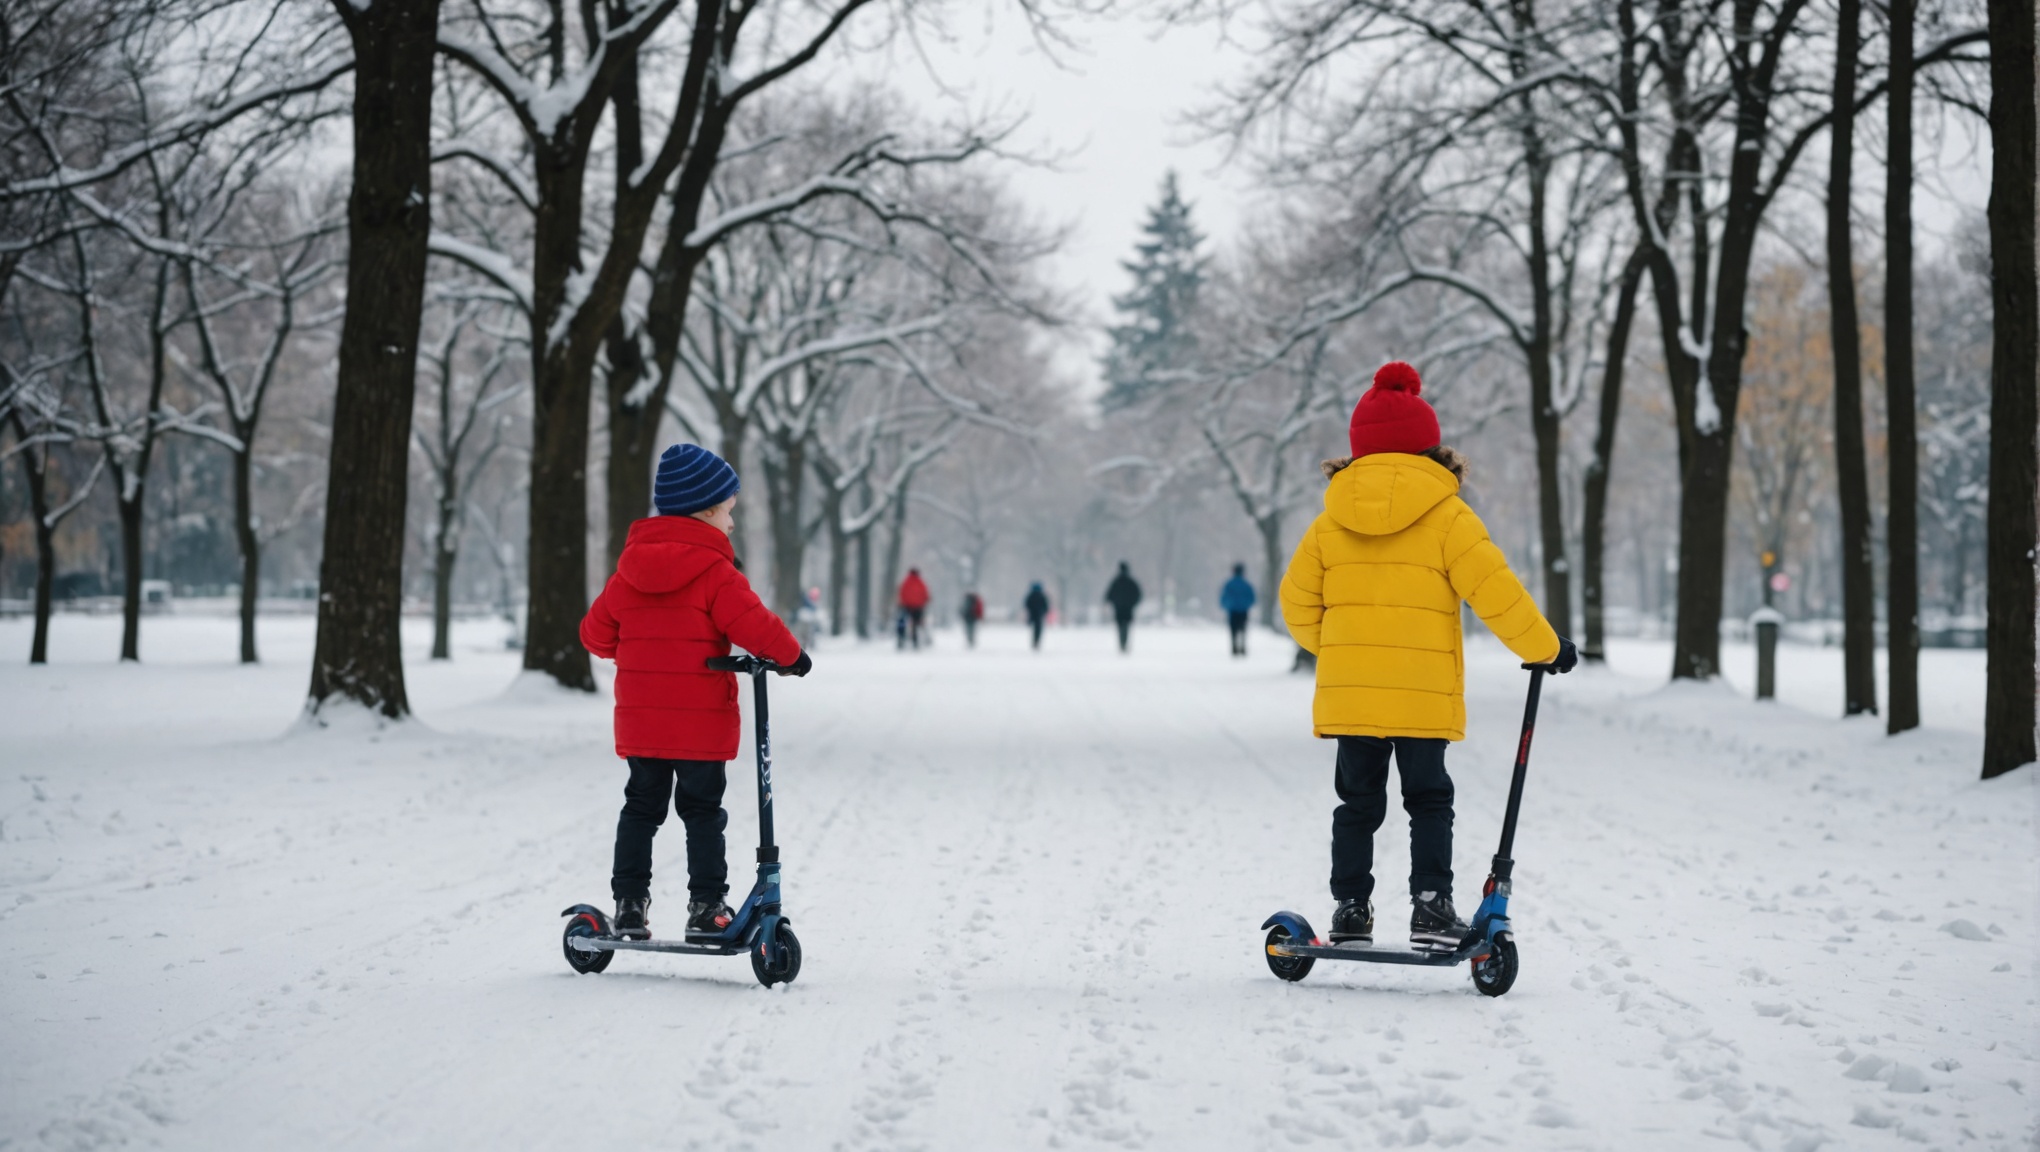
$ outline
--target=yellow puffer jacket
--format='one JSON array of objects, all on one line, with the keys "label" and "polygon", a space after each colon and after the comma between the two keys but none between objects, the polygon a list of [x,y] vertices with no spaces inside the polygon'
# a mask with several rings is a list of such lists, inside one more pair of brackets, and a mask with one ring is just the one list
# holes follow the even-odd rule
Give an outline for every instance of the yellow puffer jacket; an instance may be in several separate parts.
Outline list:
[{"label": "yellow puffer jacket", "polygon": [[1323,512],[1304,533],[1279,590],[1287,628],[1300,646],[1318,656],[1313,714],[1315,735],[1419,736],[1457,740],[1465,738],[1464,661],[1459,604],[1463,599],[1502,641],[1525,662],[1549,662],[1559,653],[1559,640],[1473,510],[1457,496],[1459,482],[1450,470],[1423,456],[1380,452],[1361,458],[1332,476]]}]

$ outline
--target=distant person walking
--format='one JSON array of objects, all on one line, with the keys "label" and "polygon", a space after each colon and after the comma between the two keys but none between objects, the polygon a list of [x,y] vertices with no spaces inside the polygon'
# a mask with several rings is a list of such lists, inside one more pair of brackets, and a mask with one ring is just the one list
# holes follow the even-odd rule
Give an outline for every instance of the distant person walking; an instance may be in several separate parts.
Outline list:
[{"label": "distant person walking", "polygon": [[965,594],[960,609],[960,616],[968,647],[975,648],[975,636],[977,625],[983,619],[984,611],[983,601],[978,594],[973,591]]},{"label": "distant person walking", "polygon": [[1037,581],[1032,583],[1024,601],[1025,614],[1031,630],[1033,650],[1040,650],[1044,625],[1050,610],[1050,603],[1041,583]]},{"label": "distant person walking", "polygon": [[1142,588],[1130,574],[1129,563],[1122,561],[1116,575],[1108,587],[1104,599],[1112,607],[1118,634],[1119,648],[1123,655],[1129,651],[1130,631],[1137,607],[1142,599]]},{"label": "distant person walking", "polygon": [[1223,585],[1219,597],[1220,608],[1226,613],[1231,639],[1231,654],[1236,657],[1246,657],[1246,639],[1249,615],[1257,601],[1255,589],[1244,575],[1244,564],[1235,564],[1231,578]]},{"label": "distant person walking", "polygon": [[904,618],[898,634],[898,645],[903,648],[909,645],[916,649],[920,647],[926,609],[930,601],[930,592],[917,568],[912,568],[899,587],[897,600],[899,608]]}]

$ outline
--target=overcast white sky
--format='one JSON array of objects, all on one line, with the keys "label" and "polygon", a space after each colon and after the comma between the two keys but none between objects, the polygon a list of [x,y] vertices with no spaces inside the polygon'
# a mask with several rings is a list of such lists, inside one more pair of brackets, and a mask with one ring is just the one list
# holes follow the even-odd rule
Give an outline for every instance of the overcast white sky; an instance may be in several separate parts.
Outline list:
[{"label": "overcast white sky", "polygon": [[[984,4],[982,13],[955,18],[948,41],[923,41],[925,59],[908,44],[894,44],[885,79],[926,104],[932,118],[967,109],[1027,117],[1016,143],[1029,154],[1055,157],[1053,168],[1011,168],[1013,193],[1045,222],[1070,228],[1068,244],[1051,266],[1055,280],[1084,301],[1094,324],[1109,319],[1109,298],[1129,285],[1119,262],[1130,255],[1146,209],[1156,197],[1165,171],[1175,168],[1200,226],[1217,248],[1234,232],[1249,184],[1240,165],[1227,165],[1226,151],[1181,124],[1182,113],[1207,101],[1218,84],[1244,72],[1249,57],[1210,26],[1167,29],[1124,15],[1111,19],[1072,21],[1065,27],[1081,46],[1044,52],[1006,4]],[[1091,371],[1080,351],[1064,360],[1071,371]]]}]

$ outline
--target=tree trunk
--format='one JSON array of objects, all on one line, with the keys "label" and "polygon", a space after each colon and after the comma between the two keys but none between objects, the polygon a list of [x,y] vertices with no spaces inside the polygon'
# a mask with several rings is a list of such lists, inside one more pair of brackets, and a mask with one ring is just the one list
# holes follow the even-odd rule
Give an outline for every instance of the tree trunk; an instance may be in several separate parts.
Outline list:
[{"label": "tree trunk", "polygon": [[[453,490],[453,478],[450,474],[443,481],[434,541],[434,588],[433,611],[434,633],[430,658],[436,660],[450,660],[450,620],[452,583],[457,557],[458,546],[456,537],[457,495]],[[452,472],[452,463],[449,459],[447,471]]]},{"label": "tree trunk", "polygon": [[235,514],[235,532],[241,570],[241,590],[239,600],[240,642],[240,662],[248,664],[257,663],[256,626],[260,565],[259,543],[252,504],[252,428],[237,428],[236,435],[241,438],[243,447],[233,455]]},{"label": "tree trunk", "polygon": [[908,509],[908,492],[903,484],[896,496],[897,502],[891,510],[883,579],[877,593],[885,609],[884,625],[891,628],[897,609],[896,597],[901,580],[902,561]]},{"label": "tree trunk", "polygon": [[2040,465],[2040,431],[2036,431],[2036,392],[2040,390],[2040,278],[2036,278],[2036,149],[2035,0],[1996,0],[1989,6],[1992,85],[1993,180],[1988,215],[1991,238],[1994,321],[1988,521],[1987,658],[1983,775],[1986,779],[2035,761],[2036,679],[2035,595],[2036,465]]},{"label": "tree trunk", "polygon": [[[54,527],[49,521],[50,513],[47,486],[47,472],[50,447],[44,443],[39,462],[35,447],[22,447],[19,452],[26,475],[38,554],[34,598],[34,623],[29,663],[34,666],[47,663],[47,649],[55,570]],[[27,438],[27,429],[17,421],[15,428],[18,442]]]},{"label": "tree trunk", "polygon": [[36,580],[34,599],[34,625],[29,662],[33,665],[46,664],[52,606],[55,569],[54,528],[46,522],[47,508],[37,513],[35,533],[38,549]]},{"label": "tree trunk", "polygon": [[431,120],[439,0],[385,0],[359,9],[349,0],[333,4],[351,36],[355,54],[354,173],[349,202],[347,307],[340,340],[310,705],[315,712],[336,696],[349,699],[393,719],[408,715],[400,642],[402,567],[411,421],[430,224]]},{"label": "tree trunk", "polygon": [[1285,569],[1282,547],[1282,517],[1278,514],[1260,519],[1256,522],[1261,534],[1264,554],[1264,576],[1260,599],[1262,624],[1271,630],[1277,629],[1277,611],[1279,607],[1279,588]]},{"label": "tree trunk", "polygon": [[124,662],[139,662],[139,631],[143,569],[143,507],[139,490],[134,499],[120,498],[117,507],[122,564],[122,617],[123,623],[119,659]]},{"label": "tree trunk", "polygon": [[1536,455],[1540,540],[1542,552],[1543,610],[1554,631],[1570,636],[1570,570],[1562,506],[1560,469],[1561,433],[1560,416],[1555,407],[1551,352],[1553,326],[1548,245],[1545,222],[1549,165],[1531,116],[1533,111],[1526,106],[1523,136],[1529,188],[1530,275],[1533,300],[1533,326],[1531,340],[1525,349],[1531,392],[1531,423]]},{"label": "tree trunk", "polygon": [[804,446],[797,440],[775,437],[776,443],[767,446],[765,466],[771,518],[772,575],[771,582],[773,607],[783,619],[791,620],[803,599],[802,578],[807,539],[802,516],[803,489],[807,471]]},{"label": "tree trunk", "polygon": [[869,526],[856,535],[855,580],[855,631],[859,639],[869,639],[871,635],[872,580],[871,531]]},{"label": "tree trunk", "polygon": [[1833,404],[1841,548],[1845,716],[1877,711],[1874,668],[1875,628],[1873,565],[1867,468],[1862,419],[1862,389],[1858,316],[1854,282],[1850,208],[1856,70],[1859,50],[1860,0],[1840,0],[1837,50],[1832,99],[1833,116],[1827,196],[1826,247],[1834,376]]},{"label": "tree trunk", "polygon": [[1719,674],[1719,623],[1722,611],[1731,447],[1727,437],[1718,431],[1710,435],[1695,435],[1691,462],[1684,472],[1680,500],[1680,532],[1676,594],[1674,678],[1710,679]]},{"label": "tree trunk", "polygon": [[[150,352],[150,384],[138,445],[128,467],[114,469],[121,482],[116,494],[123,564],[123,623],[120,660],[138,662],[142,585],[145,574],[143,527],[146,511],[146,492],[157,433],[156,414],[160,408],[168,367],[170,264],[163,259],[158,266],[149,330]],[[162,222],[162,231],[168,233],[167,222]]]},{"label": "tree trunk", "polygon": [[606,571],[614,571],[632,523],[651,514],[651,487],[662,409],[641,400],[632,404],[629,393],[640,386],[648,369],[637,341],[631,338],[620,317],[611,323],[607,340],[609,368],[606,385],[609,456],[606,465]]},{"label": "tree trunk", "polygon": [[539,151],[537,167],[541,192],[533,239],[533,437],[528,505],[528,597],[524,669],[546,673],[565,688],[595,691],[589,655],[579,641],[579,625],[587,607],[587,470],[595,347],[580,347],[568,317],[577,305],[567,297],[570,283],[586,283],[581,247],[584,159],[563,145]]},{"label": "tree trunk", "polygon": [[1588,661],[1605,662],[1604,608],[1605,604],[1604,562],[1606,506],[1621,405],[1627,347],[1635,313],[1635,299],[1646,263],[1640,250],[1626,262],[1618,292],[1616,313],[1608,335],[1593,456],[1586,470],[1583,487],[1582,582],[1585,640],[1579,654]]},{"label": "tree trunk", "polygon": [[1885,362],[1888,431],[1887,618],[1888,640],[1888,732],[1894,734],[1919,727],[1918,675],[1919,603],[1917,524],[1918,480],[1912,296],[1912,68],[1914,0],[1891,0],[1889,10],[1891,57],[1888,102],[1888,147],[1885,207],[1887,256],[1885,300]]},{"label": "tree trunk", "polygon": [[849,538],[841,528],[841,510],[842,494],[830,487],[824,510],[829,530],[830,559],[829,564],[829,634],[833,637],[842,635],[845,629],[844,615],[849,569]]},{"label": "tree trunk", "polygon": [[563,686],[589,692],[596,690],[588,654],[579,641],[579,626],[587,608],[587,465],[591,379],[568,365],[569,349],[562,347],[546,357],[534,394],[534,436],[529,514],[529,601],[524,668],[546,673]]}]

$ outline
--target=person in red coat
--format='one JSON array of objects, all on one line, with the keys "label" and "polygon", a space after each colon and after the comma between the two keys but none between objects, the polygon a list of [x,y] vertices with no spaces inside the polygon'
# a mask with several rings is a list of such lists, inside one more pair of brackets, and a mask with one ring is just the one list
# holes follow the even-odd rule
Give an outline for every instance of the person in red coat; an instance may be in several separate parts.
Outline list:
[{"label": "person in red coat", "polygon": [[930,601],[930,592],[917,568],[911,568],[899,587],[898,602],[904,624],[899,637],[899,646],[904,647],[910,642],[915,649],[919,647],[926,608]]},{"label": "person in red coat", "polygon": [[580,639],[591,655],[616,661],[614,729],[616,750],[631,768],[616,834],[612,884],[617,910],[614,927],[624,938],[648,938],[653,839],[670,803],[686,829],[689,888],[687,935],[716,935],[730,922],[724,831],[725,763],[737,755],[741,723],[735,674],[706,668],[708,658],[729,655],[733,643],[802,677],[813,664],[784,623],[763,605],[735,564],[730,538],[739,480],[726,461],[699,446],[685,444],[670,447],[661,458],[654,493],[658,515],[633,522],[615,572],[591,606],[580,627]]}]

